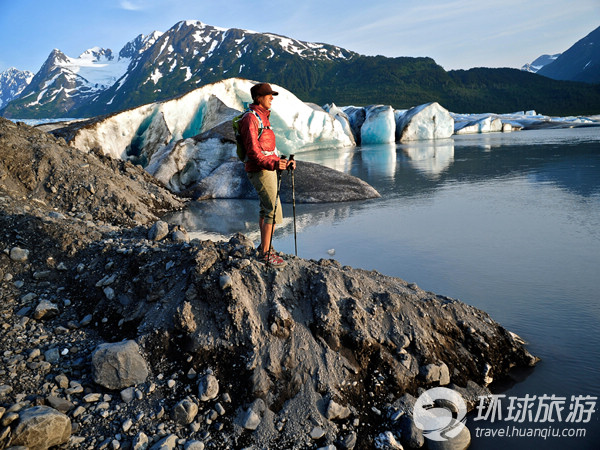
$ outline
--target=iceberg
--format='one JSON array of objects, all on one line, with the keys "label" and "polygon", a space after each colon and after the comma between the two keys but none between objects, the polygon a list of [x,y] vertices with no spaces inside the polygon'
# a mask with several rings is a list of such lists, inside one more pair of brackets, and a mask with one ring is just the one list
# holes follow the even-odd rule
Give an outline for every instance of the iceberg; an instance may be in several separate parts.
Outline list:
[{"label": "iceberg", "polygon": [[341,123],[344,131],[351,139],[354,145],[356,145],[356,137],[357,131],[353,130],[349,116],[340,108],[339,108],[333,103],[330,105],[326,105],[322,108],[330,114],[337,120]]},{"label": "iceberg", "polygon": [[[149,104],[110,115],[67,123],[46,125],[52,133],[67,140],[71,146],[87,151],[98,149],[114,158],[129,160],[142,166],[175,193],[210,198],[244,198],[248,186],[236,182],[232,161],[236,161],[236,145],[231,120],[251,103],[250,89],[256,82],[240,78],[231,78],[198,88],[174,99]],[[482,133],[540,127],[574,126],[597,122],[597,118],[550,118],[533,111],[523,111],[510,114],[457,114],[449,112],[436,102],[428,103],[405,110],[394,110],[390,105],[352,106],[339,107],[332,103],[323,107],[303,102],[281,86],[272,85],[279,93],[273,103],[271,119],[280,154],[294,154],[312,150],[327,151],[327,160],[339,159],[334,165],[347,168],[351,163],[351,158],[345,150],[358,144],[383,146],[377,150],[363,151],[362,158],[386,159],[388,170],[393,172],[396,162],[396,143],[443,140],[455,134]],[[450,145],[405,149],[406,155],[426,172],[434,176],[444,170],[454,151]],[[427,167],[421,162],[423,154],[439,158],[438,166]]]},{"label": "iceberg", "polygon": [[361,128],[361,144],[386,144],[395,142],[395,137],[396,125],[394,112],[391,106],[379,105],[373,105],[365,108],[365,120]]},{"label": "iceberg", "polygon": [[184,193],[191,189],[200,181],[209,175],[223,164],[234,159],[235,151],[235,145],[230,142],[224,142],[220,139],[201,135],[186,139],[183,139],[161,149],[155,153],[145,169],[152,175],[164,184],[172,191],[178,193]]},{"label": "iceberg", "polygon": [[[464,134],[472,134],[481,133],[498,132],[503,131],[503,124],[500,118],[489,116],[471,122],[463,123],[457,123],[455,126],[455,134],[459,135]],[[511,132],[512,128],[511,126],[511,130],[505,129]]]},{"label": "iceberg", "polygon": [[436,102],[432,102],[411,108],[404,113],[398,114],[396,125],[396,140],[402,142],[421,140],[443,139],[451,137],[454,131],[454,120],[449,112]]},{"label": "iceberg", "polygon": [[366,118],[366,112],[365,108],[352,106],[347,106],[340,108],[349,120],[353,136],[357,144],[361,145],[361,128]]},{"label": "iceberg", "polygon": [[[250,88],[255,82],[239,78],[231,78],[201,87],[174,99],[150,104],[106,116],[68,125],[66,129],[55,130],[55,134],[66,136],[70,145],[85,151],[100,147],[104,153],[119,159],[132,159],[143,164],[151,159],[156,152],[174,144],[179,140],[191,138],[229,121],[251,103]],[[280,94],[273,103],[271,119],[280,151],[290,153],[333,147],[354,146],[355,142],[349,129],[345,129],[342,122],[321,108],[316,109],[304,103],[291,93],[280,86],[272,85]]]}]

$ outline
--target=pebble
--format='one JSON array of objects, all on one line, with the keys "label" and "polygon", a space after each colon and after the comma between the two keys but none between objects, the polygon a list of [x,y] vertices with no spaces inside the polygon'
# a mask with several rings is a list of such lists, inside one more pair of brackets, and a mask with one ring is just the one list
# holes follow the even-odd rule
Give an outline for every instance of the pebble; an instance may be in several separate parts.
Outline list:
[{"label": "pebble", "polygon": [[244,418],[242,424],[243,427],[248,430],[256,430],[261,421],[261,417],[254,411],[250,408],[246,413]]},{"label": "pebble", "polygon": [[92,403],[100,401],[100,400],[102,397],[100,393],[91,393],[84,396],[83,399],[86,403]]},{"label": "pebble", "polygon": [[313,440],[317,440],[321,438],[325,435],[325,431],[323,428],[319,427],[314,427],[311,432],[310,435],[310,436]]},{"label": "pebble", "polygon": [[29,250],[20,248],[21,247],[13,247],[10,251],[10,258],[12,261],[21,263],[27,261],[29,257]]},{"label": "pebble", "polygon": [[198,386],[198,395],[201,401],[205,402],[213,399],[217,397],[219,390],[219,384],[217,379],[214,375],[208,374],[202,377],[199,381]]},{"label": "pebble", "polygon": [[133,426],[133,422],[132,419],[127,419],[123,422],[122,427],[123,432],[127,433],[131,428]]}]

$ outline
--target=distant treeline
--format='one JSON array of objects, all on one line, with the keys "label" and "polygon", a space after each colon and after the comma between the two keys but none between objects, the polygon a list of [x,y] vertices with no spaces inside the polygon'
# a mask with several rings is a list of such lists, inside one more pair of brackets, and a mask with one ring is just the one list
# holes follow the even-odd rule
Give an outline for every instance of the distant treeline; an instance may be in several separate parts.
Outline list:
[{"label": "distant treeline", "polygon": [[321,105],[333,102],[340,106],[349,105],[388,104],[397,109],[404,109],[421,104],[436,101],[451,111],[459,113],[508,113],[526,110],[535,110],[543,114],[560,116],[600,114],[600,85],[554,80],[535,74],[515,69],[503,68],[498,69],[480,68],[447,72],[431,58],[396,58],[360,56],[349,61],[340,63],[312,62],[296,59],[269,66],[270,71],[262,71],[263,79],[284,86],[303,100]]}]

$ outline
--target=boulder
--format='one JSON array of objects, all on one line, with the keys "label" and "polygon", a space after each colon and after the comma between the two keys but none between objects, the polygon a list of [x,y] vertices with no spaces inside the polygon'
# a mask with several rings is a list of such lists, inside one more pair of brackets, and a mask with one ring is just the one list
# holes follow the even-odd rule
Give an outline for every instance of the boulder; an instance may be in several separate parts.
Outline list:
[{"label": "boulder", "polygon": [[153,224],[148,233],[148,239],[155,241],[159,241],[163,239],[168,235],[169,231],[169,227],[167,223],[163,221],[159,220]]},{"label": "boulder", "polygon": [[217,378],[211,374],[207,374],[200,379],[198,385],[198,395],[201,401],[205,402],[216,398],[219,392],[219,384]]},{"label": "boulder", "polygon": [[444,363],[439,364],[429,364],[420,368],[420,374],[424,379],[425,383],[429,384],[436,383],[442,386],[446,385],[450,383],[450,378],[448,366]]},{"label": "boulder", "polygon": [[140,353],[139,347],[136,342],[130,340],[117,343],[108,343],[99,345],[92,355],[92,366],[93,378],[96,383],[109,389],[123,389],[146,381],[148,374],[148,368],[146,362]]},{"label": "boulder", "polygon": [[49,448],[67,443],[71,435],[71,422],[68,416],[52,408],[45,406],[36,406],[21,411],[19,415],[19,421],[14,431],[10,445],[13,447],[21,446],[29,448],[31,450],[44,450]]},{"label": "boulder", "polygon": [[29,250],[20,248],[21,247],[13,247],[10,251],[10,257],[12,261],[17,262],[25,262],[28,260],[29,254]]},{"label": "boulder", "polygon": [[45,319],[49,319],[59,314],[59,310],[57,305],[47,300],[41,300],[39,304],[37,305],[33,314],[34,319],[39,320],[43,318]]},{"label": "boulder", "polygon": [[198,405],[189,399],[184,399],[175,405],[173,412],[173,420],[177,423],[181,425],[186,425],[191,423],[195,418],[198,413]]},{"label": "boulder", "polygon": [[[297,167],[294,174],[296,203],[303,203],[337,202],[359,200],[381,197],[380,195],[372,186],[358,178],[314,163],[303,161],[297,161]],[[224,164],[212,174],[198,183],[189,193],[194,198],[198,199],[221,198],[257,198],[256,193],[245,173],[244,165],[238,162],[230,162]],[[292,202],[291,174],[284,172],[282,178],[280,195],[282,202]]]}]

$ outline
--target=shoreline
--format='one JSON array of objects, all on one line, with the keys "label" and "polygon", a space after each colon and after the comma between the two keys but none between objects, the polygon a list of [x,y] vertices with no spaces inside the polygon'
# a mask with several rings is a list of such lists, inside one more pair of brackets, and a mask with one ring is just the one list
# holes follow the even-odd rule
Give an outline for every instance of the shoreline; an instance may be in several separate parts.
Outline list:
[{"label": "shoreline", "polygon": [[[421,290],[419,286],[375,272],[342,266],[334,260],[307,260],[290,256],[287,267],[279,271],[266,270],[254,259],[252,242],[238,234],[226,243],[191,240],[183,228],[162,225],[157,217],[184,204],[133,165],[91,153],[85,154],[40,131],[0,121],[3,184],[0,188],[0,219],[2,226],[0,265],[4,369],[0,371],[0,407],[4,409],[0,446],[13,445],[31,408],[70,422],[67,440],[72,447],[135,447],[146,437],[149,446],[164,440],[175,443],[171,447],[190,445],[226,448],[256,445],[302,448],[337,444],[346,448],[370,448],[378,437],[411,425],[409,412],[420,389],[443,385],[462,390],[472,409],[478,396],[489,392],[485,385],[506,375],[513,366],[532,366],[538,361],[509,333],[484,312],[453,299]],[[94,360],[99,344],[116,344],[124,340],[135,341],[139,367],[133,380],[114,384],[101,376]],[[84,170],[95,167],[93,184]]]}]

